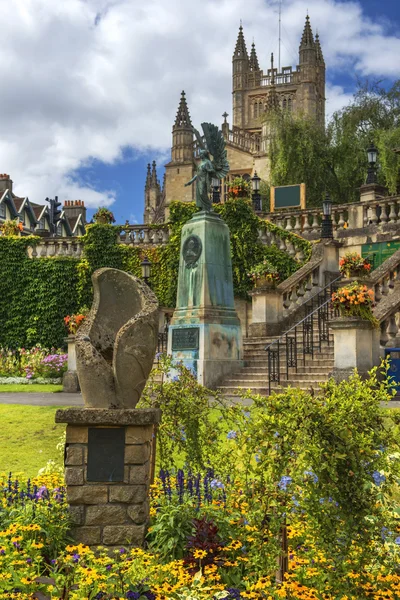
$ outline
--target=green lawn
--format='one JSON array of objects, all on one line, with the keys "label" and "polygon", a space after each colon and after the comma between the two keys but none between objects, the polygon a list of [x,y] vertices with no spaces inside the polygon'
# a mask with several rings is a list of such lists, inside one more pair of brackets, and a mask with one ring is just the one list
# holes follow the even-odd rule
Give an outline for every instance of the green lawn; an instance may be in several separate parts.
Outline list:
[{"label": "green lawn", "polygon": [[5,472],[22,473],[27,477],[36,476],[40,468],[44,467],[49,459],[60,459],[56,448],[65,429],[65,424],[55,424],[54,418],[57,407],[43,407],[12,405],[0,405],[0,474]]},{"label": "green lawn", "polygon": [[61,392],[63,388],[63,385],[50,384],[2,384],[0,387],[0,393],[7,392],[27,393],[31,393],[35,392],[37,393],[50,392],[48,393]]}]

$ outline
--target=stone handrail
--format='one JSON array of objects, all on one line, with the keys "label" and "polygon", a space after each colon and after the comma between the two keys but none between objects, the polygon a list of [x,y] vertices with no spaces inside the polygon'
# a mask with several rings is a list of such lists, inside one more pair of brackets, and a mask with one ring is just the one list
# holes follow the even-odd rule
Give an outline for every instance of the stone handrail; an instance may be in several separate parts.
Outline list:
[{"label": "stone handrail", "polygon": [[267,228],[260,228],[258,234],[259,232],[259,240],[265,245],[269,245],[274,244],[281,250],[288,253],[288,255],[297,260],[301,262],[304,261],[305,256],[302,247],[297,247],[296,241],[296,237],[292,235],[292,239],[288,238],[284,238],[274,231],[270,230],[266,227]]},{"label": "stone handrail", "polygon": [[324,244],[320,243],[313,246],[311,259],[291,276],[277,286],[277,290],[282,294],[283,306],[283,317],[286,318],[294,312],[308,300],[322,289],[323,283],[321,280],[321,267],[324,257]]},{"label": "stone handrail", "polygon": [[[169,239],[169,226],[167,224],[158,226],[136,225],[126,225],[119,235],[118,242],[132,247],[135,246],[161,245],[167,243]],[[68,256],[80,258],[83,251],[83,244],[79,237],[69,238],[57,237],[59,238],[43,238],[34,246],[29,246],[27,251],[30,258],[42,258],[58,256]]]},{"label": "stone handrail", "polygon": [[381,330],[380,339],[381,346],[393,346],[394,341],[397,336],[399,328],[398,325],[400,316],[399,312],[400,308],[400,250],[398,250],[379,267],[371,273],[371,276],[364,282],[374,290],[376,305],[373,312],[375,317],[379,321]]},{"label": "stone handrail", "polygon": [[[373,201],[357,202],[332,206],[332,216],[334,236],[341,238],[346,230],[361,229],[365,227],[377,225],[392,225],[397,223],[400,218],[400,196],[383,197]],[[287,231],[291,231],[306,238],[319,238],[321,231],[321,223],[323,218],[322,207],[301,210],[297,209],[263,214],[262,217],[281,227]]]}]

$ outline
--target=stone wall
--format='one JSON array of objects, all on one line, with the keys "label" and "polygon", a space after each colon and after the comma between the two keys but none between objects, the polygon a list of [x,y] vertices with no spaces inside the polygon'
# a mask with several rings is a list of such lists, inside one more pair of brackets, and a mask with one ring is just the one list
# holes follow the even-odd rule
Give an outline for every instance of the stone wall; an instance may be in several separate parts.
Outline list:
[{"label": "stone wall", "polygon": [[[141,546],[145,539],[149,515],[149,507],[148,496],[151,473],[154,424],[160,419],[159,411],[121,410],[105,411],[99,409],[68,409],[57,412],[56,421],[67,422],[65,454],[65,476],[72,526],[72,535],[76,542],[92,546],[102,545],[109,547],[130,546]],[[123,480],[116,482],[105,481],[99,482],[88,481],[87,477],[89,428],[94,427],[114,427],[109,421],[120,419],[125,432],[125,439]],[[142,424],[123,424],[132,419],[130,414],[137,413],[136,421],[142,421]],[[111,414],[111,418],[101,418],[102,414]],[[78,422],[87,420],[92,422],[84,424]],[[95,424],[96,416],[94,410],[99,416]],[[144,417],[139,414],[147,413]]]}]

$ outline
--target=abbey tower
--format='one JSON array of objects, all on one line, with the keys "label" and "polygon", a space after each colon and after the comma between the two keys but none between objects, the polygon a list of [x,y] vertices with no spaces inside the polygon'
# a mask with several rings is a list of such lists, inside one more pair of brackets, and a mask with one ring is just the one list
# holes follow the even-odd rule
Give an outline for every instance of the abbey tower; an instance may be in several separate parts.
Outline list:
[{"label": "abbey tower", "polygon": [[[268,140],[271,133],[267,118],[274,111],[288,112],[294,115],[312,117],[323,126],[325,121],[325,64],[318,34],[314,37],[308,15],[307,15],[299,50],[299,63],[295,68],[283,67],[280,73],[275,67],[272,54],[270,67],[265,72],[260,68],[255,43],[252,44],[250,54],[248,53],[242,26],[239,27],[239,32],[232,60],[232,126],[227,122],[228,113],[223,114],[224,120],[221,127],[227,145],[228,158],[231,168],[230,177],[240,176],[251,177],[255,170],[262,179],[268,179]],[[188,201],[193,200],[194,186],[185,188],[183,184],[190,180],[194,172],[198,143],[193,141],[192,125],[184,91],[182,93],[172,133],[171,161],[165,166],[164,184],[161,190],[157,177],[155,163],[152,171],[148,168],[145,191],[145,206],[144,223],[161,222],[168,219],[168,207],[173,200]]]}]

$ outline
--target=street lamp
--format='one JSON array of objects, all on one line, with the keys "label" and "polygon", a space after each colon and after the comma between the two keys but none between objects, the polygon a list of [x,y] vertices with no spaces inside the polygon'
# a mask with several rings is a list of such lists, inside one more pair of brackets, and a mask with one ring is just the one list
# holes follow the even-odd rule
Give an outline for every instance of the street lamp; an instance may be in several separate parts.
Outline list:
[{"label": "street lamp", "polygon": [[260,184],[261,180],[258,176],[256,171],[255,170],[253,177],[251,178],[252,186],[252,200],[253,208],[255,212],[261,212],[262,208],[261,203],[261,198],[259,190],[260,190]]},{"label": "street lamp", "polygon": [[141,263],[142,274],[142,278],[146,284],[150,286],[151,263],[148,259],[146,255],[145,254],[144,258]]},{"label": "street lamp", "polygon": [[376,169],[376,165],[377,161],[378,151],[373,142],[372,142],[370,146],[367,151],[368,161],[369,164],[367,177],[366,184],[372,184],[377,183]]},{"label": "street lamp", "polygon": [[322,204],[323,212],[323,216],[321,234],[321,239],[333,239],[333,234],[332,211],[332,202],[330,198],[328,191]]},{"label": "street lamp", "polygon": [[212,186],[212,203],[215,204],[219,204],[220,202],[220,190],[221,192],[220,183],[220,179],[215,177],[213,177],[211,182]]}]

